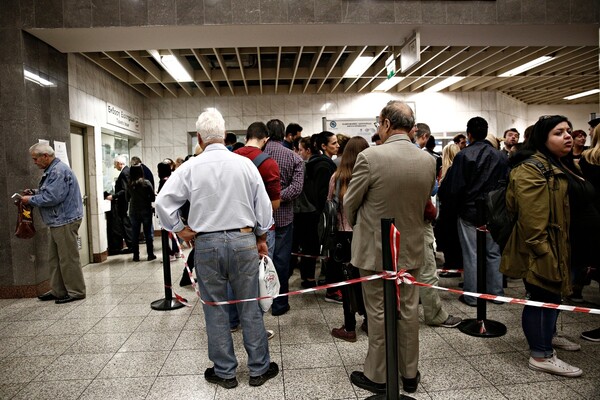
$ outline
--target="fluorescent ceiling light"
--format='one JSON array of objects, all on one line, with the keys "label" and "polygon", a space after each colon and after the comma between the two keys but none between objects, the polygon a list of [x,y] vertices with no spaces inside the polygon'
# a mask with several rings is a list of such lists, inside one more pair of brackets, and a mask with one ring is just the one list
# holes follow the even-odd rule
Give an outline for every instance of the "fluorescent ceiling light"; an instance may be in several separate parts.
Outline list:
[{"label": "fluorescent ceiling light", "polygon": [[174,55],[167,55],[161,56],[157,50],[148,50],[155,60],[164,67],[168,74],[172,76],[176,81],[181,82],[192,82],[193,80],[192,76],[188,72],[185,68]]},{"label": "fluorescent ceiling light", "polygon": [[376,92],[385,92],[389,90],[395,86],[405,78],[403,77],[394,76],[380,83],[376,88],[371,91]]},{"label": "fluorescent ceiling light", "polygon": [[542,56],[533,60],[499,75],[499,77],[511,77],[522,73],[526,71],[541,65],[553,59],[553,56]]},{"label": "fluorescent ceiling light", "polygon": [[371,64],[374,57],[370,56],[360,56],[353,62],[343,76],[345,78],[357,78],[361,76]]},{"label": "fluorescent ceiling light", "polygon": [[595,89],[584,92],[583,92],[565,97],[563,98],[566,100],[572,100],[583,97],[595,94],[600,93],[600,89]]},{"label": "fluorescent ceiling light", "polygon": [[329,107],[330,109],[331,103],[327,102],[329,103],[322,104],[324,105],[320,108],[320,111],[326,111]]},{"label": "fluorescent ceiling light", "polygon": [[423,91],[426,92],[437,92],[442,90],[456,83],[465,78],[466,77],[459,76],[455,76],[453,77],[449,77],[425,90]]},{"label": "fluorescent ceiling light", "polygon": [[26,70],[24,70],[24,75],[26,80],[33,82],[41,86],[46,87],[55,87],[58,86],[54,83],[47,80],[43,78],[38,75]]}]

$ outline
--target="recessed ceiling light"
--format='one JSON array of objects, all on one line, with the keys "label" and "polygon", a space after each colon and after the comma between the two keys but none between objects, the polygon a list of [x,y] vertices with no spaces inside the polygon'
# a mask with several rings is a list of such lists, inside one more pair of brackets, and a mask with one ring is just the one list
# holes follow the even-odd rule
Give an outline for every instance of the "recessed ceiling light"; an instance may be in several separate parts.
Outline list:
[{"label": "recessed ceiling light", "polygon": [[594,89],[587,91],[572,95],[563,98],[566,100],[572,100],[583,97],[595,94],[600,93],[600,89]]},{"label": "recessed ceiling light", "polygon": [[455,77],[450,77],[445,79],[425,90],[423,91],[426,92],[437,92],[442,90],[465,78],[466,77],[458,76],[453,76]]},{"label": "recessed ceiling light", "polygon": [[395,76],[381,82],[377,87],[372,90],[374,92],[385,92],[396,86],[396,85],[404,79],[404,77]]},{"label": "recessed ceiling light", "polygon": [[522,73],[526,71],[541,65],[553,59],[553,56],[541,56],[531,61],[521,65],[497,76],[502,77],[511,77]]},{"label": "recessed ceiling light", "polygon": [[192,76],[188,72],[185,68],[174,55],[167,55],[161,56],[157,50],[147,50],[159,64],[163,66],[167,73],[173,77],[176,81],[181,82],[192,82],[193,80]]},{"label": "recessed ceiling light", "polygon": [[356,59],[350,66],[343,76],[345,78],[357,78],[361,76],[371,64],[374,57],[370,56],[361,56],[356,58]]}]

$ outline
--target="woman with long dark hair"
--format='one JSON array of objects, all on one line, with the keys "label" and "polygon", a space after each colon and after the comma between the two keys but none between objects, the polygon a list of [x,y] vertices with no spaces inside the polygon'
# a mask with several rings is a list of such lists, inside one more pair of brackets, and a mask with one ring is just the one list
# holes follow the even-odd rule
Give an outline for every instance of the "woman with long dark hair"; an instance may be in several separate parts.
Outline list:
[{"label": "woman with long dark hair", "polygon": [[[318,229],[319,217],[322,212],[326,202],[330,178],[336,170],[336,166],[331,158],[338,150],[337,139],[334,133],[325,131],[318,134],[312,135],[309,142],[310,154],[306,166],[304,189],[308,202],[315,207],[315,211],[307,214],[305,224],[307,234],[302,249],[305,254],[313,256],[319,255],[320,245],[318,238]],[[316,286],[315,275],[315,259],[304,257],[300,264],[303,287],[312,287]],[[334,290],[328,289],[325,301],[334,302],[341,304],[341,296]],[[300,141],[301,149],[306,145],[306,141]]]},{"label": "woman with long dark hair", "polygon": [[[600,125],[597,125],[591,133],[591,144],[590,148],[584,151],[580,160],[579,165],[585,179],[593,185],[595,192],[593,203],[600,213]],[[593,330],[584,332],[580,335],[584,339],[597,342],[600,341],[600,328]],[[595,273],[592,277],[600,282],[600,264],[596,254],[590,262],[594,268]],[[596,243],[589,248],[590,252],[595,251],[595,247],[599,242],[596,235]],[[598,234],[599,228],[597,225],[592,233]],[[591,237],[592,232],[588,232]]]},{"label": "woman with long dark hair", "polygon": [[[343,199],[349,184],[356,159],[359,153],[369,147],[369,143],[362,137],[354,136],[346,144],[339,167],[330,179],[328,196],[328,200],[332,199],[336,190],[338,201],[338,223],[335,242],[338,246],[330,251],[327,274],[331,274],[339,280],[359,277],[358,270],[352,275],[353,266],[349,265],[351,253],[350,245],[352,238],[352,227],[345,216],[343,209]],[[363,331],[367,331],[366,315],[361,293],[361,287],[360,283],[351,286],[342,286],[342,301],[344,313],[344,326],[332,329],[331,336],[351,342],[356,342],[356,322],[355,311],[364,316],[365,320],[362,326]],[[342,271],[347,271],[346,275]],[[352,300],[354,296],[354,306]]]},{"label": "woman with long dark hair", "polygon": [[144,178],[143,168],[139,165],[130,167],[130,180],[128,186],[127,197],[129,201],[129,216],[132,226],[132,235],[133,261],[140,261],[139,248],[139,240],[140,230],[142,226],[147,250],[148,261],[156,259],[153,249],[153,233],[152,214],[153,210],[152,205],[155,199],[154,189],[150,181]]},{"label": "woman with long dark hair", "polygon": [[[560,160],[569,154],[573,145],[571,134],[572,125],[565,116],[554,115],[541,117],[534,126],[531,136],[520,150],[510,159],[513,165],[506,194],[507,209],[517,218],[513,231],[503,252],[500,271],[510,277],[523,279],[530,299],[537,302],[560,304],[562,297],[569,295],[571,290],[569,256],[569,228],[571,220],[569,191],[570,173]],[[530,349],[529,368],[535,370],[568,377],[576,377],[582,374],[582,370],[559,359],[554,349],[554,340],[558,309],[525,306],[522,315],[522,327]]]}]

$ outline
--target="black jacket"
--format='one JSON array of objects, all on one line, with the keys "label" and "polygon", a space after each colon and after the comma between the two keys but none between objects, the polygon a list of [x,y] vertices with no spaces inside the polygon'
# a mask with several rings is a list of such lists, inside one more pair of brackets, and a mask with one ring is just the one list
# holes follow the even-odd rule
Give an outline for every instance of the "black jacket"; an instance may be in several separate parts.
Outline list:
[{"label": "black jacket", "polygon": [[331,177],[337,168],[334,162],[327,156],[321,154],[317,155],[313,155],[306,164],[306,170],[304,188],[308,201],[315,206],[318,213],[322,211],[326,203],[329,186],[329,182]]},{"label": "black jacket", "polygon": [[500,181],[508,179],[508,160],[500,151],[495,149],[489,142],[483,140],[474,142],[457,154],[440,187],[438,193],[441,202],[453,212],[457,213],[459,217],[473,224],[477,224],[476,199],[482,199],[486,193],[498,187]]}]

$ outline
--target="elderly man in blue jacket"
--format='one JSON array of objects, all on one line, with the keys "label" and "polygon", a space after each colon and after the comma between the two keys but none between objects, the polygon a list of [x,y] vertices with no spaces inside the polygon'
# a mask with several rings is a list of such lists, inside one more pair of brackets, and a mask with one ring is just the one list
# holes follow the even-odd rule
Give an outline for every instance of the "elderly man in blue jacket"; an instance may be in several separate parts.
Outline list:
[{"label": "elderly man in blue jacket", "polygon": [[56,305],[84,299],[86,294],[86,288],[81,266],[77,241],[78,231],[83,215],[82,199],[78,182],[72,170],[56,156],[52,147],[44,143],[38,143],[30,147],[29,151],[33,161],[39,168],[44,170],[38,189],[26,189],[22,202],[38,208],[43,221],[50,229],[50,244],[48,262],[50,270],[50,291],[37,298],[42,301],[55,300]]}]

